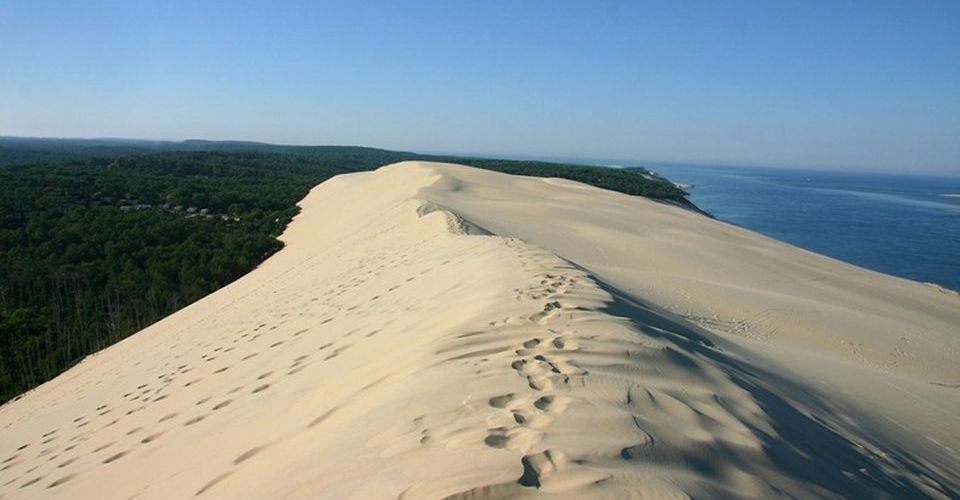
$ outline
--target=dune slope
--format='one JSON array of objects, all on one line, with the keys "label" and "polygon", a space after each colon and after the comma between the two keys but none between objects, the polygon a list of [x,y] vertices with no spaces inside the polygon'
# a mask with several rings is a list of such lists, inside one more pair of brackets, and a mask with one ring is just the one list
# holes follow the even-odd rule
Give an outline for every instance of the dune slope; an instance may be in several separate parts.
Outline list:
[{"label": "dune slope", "polygon": [[314,188],[283,237],[288,246],[246,277],[85,361],[56,379],[0,408],[0,498],[483,498],[541,496],[572,497],[876,497],[957,496],[960,430],[960,298],[954,293],[849,266],[680,209],[567,181],[517,177],[453,165],[405,162],[370,172],[339,176]]}]

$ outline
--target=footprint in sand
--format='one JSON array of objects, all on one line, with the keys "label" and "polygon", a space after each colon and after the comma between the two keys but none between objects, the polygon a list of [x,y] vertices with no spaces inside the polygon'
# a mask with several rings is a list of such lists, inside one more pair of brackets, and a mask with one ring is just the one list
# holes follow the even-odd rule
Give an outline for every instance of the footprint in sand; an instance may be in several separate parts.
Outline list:
[{"label": "footprint in sand", "polygon": [[184,423],[184,426],[189,426],[197,423],[205,419],[207,415],[199,415],[199,416],[191,418]]},{"label": "footprint in sand", "polygon": [[128,451],[123,451],[118,453],[117,453],[105,459],[102,463],[107,464],[111,463],[119,459],[128,454]]},{"label": "footprint in sand", "polygon": [[506,408],[515,396],[512,392],[504,395],[496,396],[489,399],[489,405],[492,407],[501,409]]},{"label": "footprint in sand", "polygon": [[63,484],[75,477],[75,474],[69,474],[62,477],[50,483],[46,488],[53,488]]},{"label": "footprint in sand", "polygon": [[162,432],[157,432],[146,437],[141,440],[141,443],[146,444],[156,440],[157,439],[164,433]]},{"label": "footprint in sand", "polygon": [[227,406],[232,403],[232,400],[228,399],[219,403],[212,408],[214,410],[218,410],[223,408]]}]

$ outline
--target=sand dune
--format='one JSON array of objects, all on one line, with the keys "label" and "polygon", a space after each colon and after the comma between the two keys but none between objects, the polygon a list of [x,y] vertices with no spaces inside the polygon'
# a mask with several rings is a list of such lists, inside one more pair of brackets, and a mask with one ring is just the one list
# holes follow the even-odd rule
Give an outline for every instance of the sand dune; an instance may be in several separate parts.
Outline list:
[{"label": "sand dune", "polygon": [[960,298],[955,292],[879,274],[828,259],[684,210],[563,180],[517,177],[453,165],[407,162],[325,181],[300,203],[304,209],[283,235],[287,247],[244,278],[76,366],[68,372],[0,409],[0,498],[477,498],[543,496],[568,497],[957,497],[960,473]]}]

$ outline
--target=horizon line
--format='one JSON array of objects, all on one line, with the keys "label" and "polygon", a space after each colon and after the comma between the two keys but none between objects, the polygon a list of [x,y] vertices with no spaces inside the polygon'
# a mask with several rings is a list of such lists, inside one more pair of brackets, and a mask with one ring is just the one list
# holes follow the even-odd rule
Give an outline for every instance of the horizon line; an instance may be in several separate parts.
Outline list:
[{"label": "horizon line", "polygon": [[395,149],[390,147],[354,144],[281,143],[252,139],[159,138],[126,137],[114,136],[29,136],[0,134],[1,139],[84,141],[148,142],[159,143],[184,143],[192,141],[218,143],[247,143],[268,146],[291,147],[359,147],[389,151],[441,156],[456,156],[468,158],[496,159],[575,163],[586,165],[616,167],[618,163],[625,163],[621,166],[645,166],[649,164],[662,164],[670,166],[687,166],[717,168],[742,168],[829,172],[862,173],[895,175],[960,177],[960,166],[955,170],[925,170],[903,171],[880,170],[860,165],[773,163],[762,163],[724,159],[710,160],[688,159],[651,159],[641,160],[633,158],[609,158],[530,153],[482,153],[462,151],[404,148]]}]

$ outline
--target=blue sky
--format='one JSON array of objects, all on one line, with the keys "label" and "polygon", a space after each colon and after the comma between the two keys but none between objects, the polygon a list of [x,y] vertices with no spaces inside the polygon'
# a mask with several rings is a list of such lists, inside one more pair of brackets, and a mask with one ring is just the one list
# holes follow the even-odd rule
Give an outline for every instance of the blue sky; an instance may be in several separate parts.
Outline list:
[{"label": "blue sky", "polygon": [[840,168],[960,173],[960,1],[720,1],[712,2],[416,1],[272,2],[0,0],[0,135],[90,137],[245,139],[298,144],[356,144],[420,151]]}]

